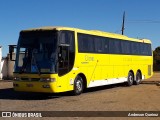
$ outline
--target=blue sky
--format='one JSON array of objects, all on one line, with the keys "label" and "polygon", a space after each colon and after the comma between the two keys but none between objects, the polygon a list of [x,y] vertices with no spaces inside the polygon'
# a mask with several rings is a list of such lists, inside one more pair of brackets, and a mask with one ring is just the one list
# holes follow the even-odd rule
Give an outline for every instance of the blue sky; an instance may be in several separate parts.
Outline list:
[{"label": "blue sky", "polygon": [[100,30],[108,32],[120,33],[121,28],[123,11],[126,11],[126,17],[125,30],[124,34],[130,37],[137,38],[147,38],[151,40],[153,44],[153,49],[160,45],[160,17],[159,13],[160,9],[160,0],[0,0],[0,46],[3,46],[3,56],[6,56],[8,49],[8,45],[13,44],[17,44],[19,33],[20,30],[25,29],[38,27],[45,26],[64,26],[80,28],[85,29],[89,29]]}]

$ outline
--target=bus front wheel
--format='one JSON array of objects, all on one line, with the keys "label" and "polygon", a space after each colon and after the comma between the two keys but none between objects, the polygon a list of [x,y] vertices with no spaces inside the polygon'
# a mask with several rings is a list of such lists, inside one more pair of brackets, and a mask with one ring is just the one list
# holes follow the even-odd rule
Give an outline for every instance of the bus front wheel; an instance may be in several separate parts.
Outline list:
[{"label": "bus front wheel", "polygon": [[74,83],[74,95],[79,95],[83,92],[84,86],[83,85],[83,81],[82,77],[78,75],[75,80]]},{"label": "bus front wheel", "polygon": [[132,86],[134,81],[134,76],[132,72],[129,72],[126,84],[128,85],[126,86]]}]

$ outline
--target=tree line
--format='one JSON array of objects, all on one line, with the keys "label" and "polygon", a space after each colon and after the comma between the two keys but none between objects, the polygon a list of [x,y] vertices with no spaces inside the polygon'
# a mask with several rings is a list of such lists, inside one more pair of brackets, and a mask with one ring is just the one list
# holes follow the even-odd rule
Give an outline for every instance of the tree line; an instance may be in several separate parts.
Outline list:
[{"label": "tree line", "polygon": [[160,71],[160,46],[156,48],[153,52],[153,70],[156,71]]}]

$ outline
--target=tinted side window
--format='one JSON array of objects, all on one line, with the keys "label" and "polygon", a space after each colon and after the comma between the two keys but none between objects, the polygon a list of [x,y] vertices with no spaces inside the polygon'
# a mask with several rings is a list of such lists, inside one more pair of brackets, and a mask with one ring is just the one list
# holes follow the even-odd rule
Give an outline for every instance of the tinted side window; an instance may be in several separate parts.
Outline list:
[{"label": "tinted side window", "polygon": [[94,52],[94,40],[92,36],[83,34],[78,34],[78,51],[81,52]]},{"label": "tinted side window", "polygon": [[110,39],[109,42],[109,53],[113,53],[112,54],[116,52],[114,52],[114,48],[115,48],[113,39]]},{"label": "tinted side window", "polygon": [[131,42],[131,54],[136,55],[140,55],[140,43],[135,42]]},{"label": "tinted side window", "polygon": [[120,54],[121,52],[121,41],[119,40],[114,39],[110,39],[109,42],[109,52],[113,54]]},{"label": "tinted side window", "polygon": [[103,46],[103,52],[105,53],[109,53],[109,40],[107,38],[103,38],[102,44]]},{"label": "tinted side window", "polygon": [[104,52],[103,51],[103,46],[102,48],[103,43],[102,45],[103,39],[99,37],[94,37],[95,48],[95,52],[100,53]]},{"label": "tinted side window", "polygon": [[131,54],[131,49],[130,45],[131,45],[129,41],[121,41],[122,53],[123,54]]},{"label": "tinted side window", "polygon": [[86,47],[85,41],[85,37],[81,34],[78,34],[78,51],[80,52],[84,52]]},{"label": "tinted side window", "polygon": [[147,55],[152,56],[152,51],[151,44],[147,44],[148,49],[147,47],[148,53],[149,54]]},{"label": "tinted side window", "polygon": [[95,36],[93,36],[94,38],[95,52],[96,53],[108,53],[109,45],[109,40],[107,40],[107,38]]},{"label": "tinted side window", "polygon": [[71,31],[62,31],[60,37],[60,44],[69,44],[70,45],[69,49],[71,50],[69,51],[74,51],[75,49],[74,35],[75,34]]},{"label": "tinted side window", "polygon": [[151,57],[152,53],[151,48],[151,44],[142,43],[138,42],[134,42],[126,40],[116,39],[104,37],[97,36],[84,34],[78,33],[78,51],[80,52],[97,53],[102,53],[117,54],[134,55],[150,55]]},{"label": "tinted side window", "polygon": [[78,37],[78,51],[81,52],[97,53],[108,53],[109,47],[109,40],[107,38],[98,36],[89,35],[85,34],[80,34],[79,32]]},{"label": "tinted side window", "polygon": [[141,52],[141,55],[147,55],[151,56],[152,55],[151,44],[141,43],[140,47],[141,45],[141,50],[140,48]]}]

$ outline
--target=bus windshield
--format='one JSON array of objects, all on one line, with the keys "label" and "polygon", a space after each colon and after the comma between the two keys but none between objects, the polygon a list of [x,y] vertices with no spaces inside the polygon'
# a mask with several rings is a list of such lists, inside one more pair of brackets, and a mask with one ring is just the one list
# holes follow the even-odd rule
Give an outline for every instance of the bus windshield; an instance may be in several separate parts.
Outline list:
[{"label": "bus windshield", "polygon": [[49,30],[47,31],[32,31],[26,32],[28,31],[22,32],[20,33],[19,42],[18,41],[16,60],[17,58],[15,65],[15,71],[13,72],[24,73],[55,73],[56,71],[56,60],[57,42],[58,40],[57,33],[58,32]]}]

